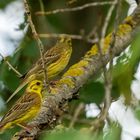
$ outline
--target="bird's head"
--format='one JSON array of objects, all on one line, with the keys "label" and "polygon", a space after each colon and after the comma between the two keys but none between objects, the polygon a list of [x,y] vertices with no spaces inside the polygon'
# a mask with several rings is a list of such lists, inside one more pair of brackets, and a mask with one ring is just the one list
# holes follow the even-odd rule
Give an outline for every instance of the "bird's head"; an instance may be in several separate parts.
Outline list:
[{"label": "bird's head", "polygon": [[39,80],[34,80],[30,82],[27,87],[27,91],[30,92],[34,92],[41,93],[41,92],[43,88],[43,82]]}]

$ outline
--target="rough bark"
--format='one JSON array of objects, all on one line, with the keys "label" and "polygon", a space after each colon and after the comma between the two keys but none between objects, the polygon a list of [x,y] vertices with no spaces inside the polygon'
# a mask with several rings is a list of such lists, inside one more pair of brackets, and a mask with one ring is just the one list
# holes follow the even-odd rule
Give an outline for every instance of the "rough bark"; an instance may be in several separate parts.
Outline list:
[{"label": "rough bark", "polygon": [[[46,94],[46,95],[42,104],[42,106],[40,112],[33,121],[28,124],[34,126],[33,129],[33,135],[32,139],[35,139],[36,136],[45,129],[50,129],[54,127],[55,126],[58,119],[63,113],[64,111],[63,107],[69,100],[73,99],[74,96],[78,89],[83,86],[91,76],[96,75],[96,74],[102,67],[102,62],[100,61],[100,57],[98,52],[97,45],[93,45],[91,49],[85,55],[82,59],[82,60],[77,63],[69,68],[69,69],[56,84],[52,86],[51,91],[50,93],[43,93]],[[113,54],[114,58],[115,56],[120,54],[132,41],[136,35],[139,30],[140,24],[140,6],[138,6],[131,16],[127,17],[123,22],[118,28],[116,37],[114,45],[112,49]],[[109,56],[108,47],[109,49],[111,43],[112,33],[111,33],[105,38],[104,43],[104,48],[102,48],[104,62],[105,62],[104,66],[105,65],[109,62]],[[28,137],[27,133],[24,132],[26,131],[22,131],[18,133],[18,136],[14,136],[13,140],[14,139],[19,139],[23,137]]]}]

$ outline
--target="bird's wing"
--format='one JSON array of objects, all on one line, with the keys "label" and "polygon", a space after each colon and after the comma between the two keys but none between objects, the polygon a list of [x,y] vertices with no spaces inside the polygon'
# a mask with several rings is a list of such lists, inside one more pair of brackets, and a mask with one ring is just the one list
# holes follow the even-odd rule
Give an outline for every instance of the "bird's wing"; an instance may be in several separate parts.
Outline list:
[{"label": "bird's wing", "polygon": [[[60,54],[61,50],[56,44],[56,46],[50,49],[45,53],[44,54],[44,65],[47,66],[52,63],[56,61],[61,57],[61,52]],[[25,78],[33,74],[34,73],[39,72],[37,71],[42,71],[43,69],[43,62],[41,57],[32,67],[26,75]]]},{"label": "bird's wing", "polygon": [[[22,88],[30,82],[28,78],[32,75],[34,75],[32,74],[36,75],[36,73],[41,73],[43,72],[43,68],[42,59],[41,57],[33,66],[29,71],[30,72],[28,72],[24,75],[25,79],[24,77],[23,81],[14,92],[8,99],[6,102],[7,103],[19,92]],[[60,46],[57,46],[56,44],[56,46],[47,51],[44,55],[45,62],[45,66],[47,66],[52,63],[56,61],[60,58],[62,54],[60,53],[61,51]]]},{"label": "bird's wing", "polygon": [[30,111],[30,109],[34,106],[38,104],[40,104],[40,96],[39,98],[38,94],[34,93],[30,92],[32,93],[26,92],[15,104],[2,119],[0,123],[0,124],[4,124],[10,122],[11,122],[20,118]]}]

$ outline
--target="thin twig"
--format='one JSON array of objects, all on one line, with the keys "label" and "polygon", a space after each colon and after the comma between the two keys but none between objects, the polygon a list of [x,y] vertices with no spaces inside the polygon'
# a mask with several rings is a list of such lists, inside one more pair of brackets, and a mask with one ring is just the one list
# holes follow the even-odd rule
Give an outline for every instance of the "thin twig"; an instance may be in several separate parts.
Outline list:
[{"label": "thin twig", "polygon": [[[91,125],[91,120],[86,118],[80,119],[82,118],[78,118],[76,121],[76,123],[79,123]],[[73,118],[74,117],[68,114],[66,114],[62,116],[62,119],[67,119],[65,120],[71,121]]]},{"label": "thin twig", "polygon": [[[89,51],[88,51],[83,59],[73,66],[69,68],[69,69],[62,77],[54,87],[54,90],[51,91],[52,96],[47,96],[44,100],[38,115],[28,124],[26,125],[33,126],[33,130],[34,134],[32,133],[31,135],[25,131],[21,131],[13,138],[22,139],[23,137],[26,139],[30,139],[30,138],[34,139],[39,136],[41,132],[45,129],[49,130],[56,126],[56,123],[61,116],[61,114],[59,118],[58,109],[59,105],[61,107],[65,104],[70,100],[71,100],[73,96],[83,84],[85,84],[91,75],[96,75],[99,71],[101,68],[101,64],[102,66],[97,50],[95,54],[95,51],[89,55]],[[127,46],[127,44],[130,44],[134,38],[139,33],[135,32],[139,29],[140,21],[140,17],[139,15],[140,11],[140,7],[138,7],[134,13],[131,16],[132,19],[128,20],[127,17],[120,26],[128,26],[125,28],[119,28],[117,32],[118,33],[123,30],[123,34],[117,34],[116,40],[113,49],[113,56],[116,55],[120,54]],[[81,70],[82,68],[82,74],[78,75],[74,73],[77,68]],[[104,56],[106,63],[109,61],[108,54],[107,52]],[[82,63],[84,62],[82,61],[87,62],[86,65],[81,65],[81,61]],[[68,81],[69,79],[70,83],[69,85]],[[129,22],[130,23],[132,24],[130,26]],[[87,60],[90,60],[90,64],[89,61]],[[128,29],[127,31],[125,30]]]},{"label": "thin twig", "polygon": [[[105,72],[104,70],[105,84],[105,104],[104,109],[105,107],[104,111],[105,115],[104,116],[106,117],[110,106],[111,104],[111,97],[112,81],[112,67],[113,63],[112,54],[112,49],[111,49],[115,42],[115,38],[116,32],[115,30],[113,37],[112,38],[112,42],[110,43],[110,47],[109,51],[110,59],[108,73],[106,67],[104,68]],[[100,43],[102,50],[104,47],[104,39],[106,34],[107,28],[109,24],[109,22],[111,18],[111,16],[115,7],[115,5],[112,5],[109,10],[107,15],[105,21],[102,31],[101,36],[101,45]],[[116,28],[118,25],[119,24],[115,24],[114,28]],[[119,1],[117,0],[115,0],[116,4],[117,2],[118,1],[119,4]],[[118,12],[116,15],[117,18],[118,14]],[[117,23],[116,21],[115,23]]]},{"label": "thin twig", "polygon": [[74,3],[78,1],[76,0],[70,0],[66,3],[69,5],[73,4]]},{"label": "thin twig", "polygon": [[42,61],[42,67],[44,71],[44,82],[46,86],[46,82],[48,85],[48,83],[47,69],[45,69],[45,59],[43,54],[44,50],[44,48],[43,44],[40,39],[35,28],[34,23],[33,25],[31,14],[28,3],[27,4],[27,0],[24,0],[25,9],[26,15],[27,13],[27,18],[32,31],[32,33],[37,42],[39,49]]},{"label": "thin twig", "polygon": [[70,37],[71,39],[84,40],[88,42],[89,43],[97,43],[98,42],[98,38],[93,39],[85,38],[84,36],[80,35],[64,34],[58,34],[52,33],[50,34],[39,34],[38,33],[39,37],[44,38],[55,38],[66,37]]},{"label": "thin twig", "polygon": [[0,55],[2,58],[6,63],[9,67],[10,68],[19,76],[17,77],[22,77],[22,74],[14,68],[10,62],[0,53]]},{"label": "thin twig", "polygon": [[113,2],[108,1],[104,2],[93,2],[85,4],[84,5],[72,8],[58,9],[46,12],[41,12],[43,11],[36,12],[37,15],[48,15],[53,14],[66,12],[70,12],[82,10],[86,8],[96,6],[109,5],[116,4],[116,2]]},{"label": "thin twig", "polygon": [[73,117],[72,118],[71,122],[70,123],[69,128],[72,128],[77,120],[78,117],[81,111],[84,107],[84,104],[83,103],[79,104],[79,105],[76,109]]},{"label": "thin twig", "polygon": [[98,42],[96,42],[97,44],[99,41],[99,39],[97,31],[101,23],[101,16],[99,16],[98,19],[97,23],[96,21],[96,26],[93,26],[89,33],[88,33],[86,38],[88,39],[92,39],[96,37],[98,41]]},{"label": "thin twig", "polygon": [[[106,66],[104,64],[103,55],[102,51],[104,47],[104,38],[106,34],[107,27],[108,27],[111,16],[113,11],[115,7],[115,4],[111,4],[113,5],[111,6],[105,19],[105,22],[102,29],[101,38],[100,42],[98,43],[98,47],[100,55],[100,58],[103,64],[103,71],[105,82],[105,86],[104,84],[105,90],[105,100],[104,107],[101,113],[100,114],[99,118],[96,119],[93,123],[91,128],[89,129],[92,131],[93,131],[99,127],[101,126],[102,122],[106,119],[110,105],[111,105],[111,97],[112,81],[112,63],[113,65],[112,60],[112,55],[111,50],[112,50],[110,46],[109,52],[110,58],[109,69],[107,72]],[[113,46],[115,42],[115,38],[112,38],[113,41],[112,42],[110,45],[111,46]],[[116,17],[118,16],[118,12],[117,11]],[[117,25],[118,27],[118,24],[116,24],[115,27],[115,29]],[[117,0],[114,1],[117,3]],[[116,35],[116,32],[115,33]]]},{"label": "thin twig", "polygon": [[45,9],[44,6],[43,1],[41,0],[39,0],[41,12],[42,10],[44,13],[45,10],[43,9]]}]

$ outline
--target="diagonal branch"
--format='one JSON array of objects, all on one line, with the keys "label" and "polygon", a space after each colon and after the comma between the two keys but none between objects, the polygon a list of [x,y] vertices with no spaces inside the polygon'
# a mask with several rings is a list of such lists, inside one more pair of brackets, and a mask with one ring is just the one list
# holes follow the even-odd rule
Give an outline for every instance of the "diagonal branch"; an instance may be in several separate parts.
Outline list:
[{"label": "diagonal branch", "polygon": [[12,72],[15,72],[16,73],[18,77],[22,77],[22,74],[12,66],[12,65],[0,52],[0,55],[2,58],[6,63],[9,67],[10,68],[14,71]]},{"label": "diagonal branch", "polygon": [[[97,118],[94,120],[90,129],[91,132],[92,130],[92,132],[99,128],[107,117],[109,108],[110,108],[111,102],[111,97],[112,81],[112,68],[113,62],[112,49],[114,45],[115,41],[116,34],[118,25],[118,17],[120,13],[121,12],[118,12],[120,8],[120,4],[121,4],[120,0],[116,0],[117,4],[117,9],[115,21],[117,21],[117,23],[115,22],[114,28],[114,32],[112,34],[112,39],[109,46],[111,47],[108,49],[109,53],[110,61],[108,64],[109,64],[109,69],[107,70],[106,66],[103,66],[104,83],[105,94],[104,105],[104,106],[99,116],[99,118]],[[102,62],[103,65],[104,63],[102,51],[101,47],[102,48],[104,48],[104,40],[107,28],[113,11],[115,7],[115,5],[112,5],[109,9],[106,17],[105,20],[104,26],[103,26],[101,34],[101,39],[99,43],[98,48],[100,56],[100,59]]]},{"label": "diagonal branch", "polygon": [[95,6],[100,6],[107,5],[116,4],[116,2],[106,1],[104,2],[93,2],[85,4],[84,5],[72,8],[58,9],[51,11],[44,12],[40,11],[35,13],[38,15],[47,15],[60,13],[67,12],[72,12],[82,10],[86,8],[92,7]]},{"label": "diagonal branch", "polygon": [[27,0],[24,0],[25,9],[26,15],[27,13],[27,18],[32,31],[32,33],[37,42],[39,48],[40,54],[42,61],[42,67],[44,71],[44,83],[46,84],[47,83],[48,85],[48,81],[47,72],[45,66],[45,59],[43,54],[44,50],[44,48],[43,44],[40,39],[38,35],[32,20],[31,14],[28,3],[27,4]]},{"label": "diagonal branch", "polygon": [[[57,113],[60,112],[57,110],[63,110],[63,105],[71,99],[73,98],[73,96],[83,84],[85,84],[89,78],[93,75],[97,75],[96,74],[103,66],[102,62],[100,61],[100,57],[97,45],[93,45],[91,49],[85,55],[82,60],[77,63],[69,68],[69,69],[56,84],[51,89],[51,94],[50,94],[45,98],[44,99],[41,109],[38,115],[33,121],[28,124],[34,126],[34,131],[32,139],[39,135],[39,131],[40,132],[44,129],[50,129],[54,127],[61,114]],[[112,56],[115,57],[115,56],[120,54],[132,41],[136,35],[140,27],[140,6],[138,6],[131,16],[127,17],[123,22],[117,29],[114,46],[112,49]],[[114,33],[109,33],[111,34],[107,35],[104,41],[104,46],[102,49],[103,55],[103,59],[106,65],[110,60],[109,49],[109,45],[111,41],[112,35]],[[24,135],[27,138],[25,131],[21,132],[20,132],[18,137],[15,138],[18,139]]]},{"label": "diagonal branch", "polygon": [[39,34],[39,37],[42,38],[55,38],[68,37],[72,39],[83,40],[87,41],[89,43],[93,43],[91,44],[96,43],[98,42],[98,38],[90,39],[82,35],[70,34],[63,33],[63,34],[49,33],[47,34]]}]

